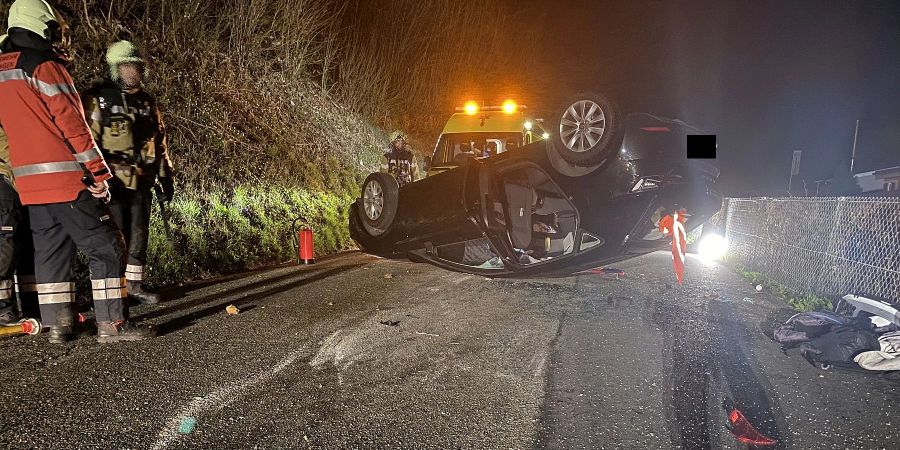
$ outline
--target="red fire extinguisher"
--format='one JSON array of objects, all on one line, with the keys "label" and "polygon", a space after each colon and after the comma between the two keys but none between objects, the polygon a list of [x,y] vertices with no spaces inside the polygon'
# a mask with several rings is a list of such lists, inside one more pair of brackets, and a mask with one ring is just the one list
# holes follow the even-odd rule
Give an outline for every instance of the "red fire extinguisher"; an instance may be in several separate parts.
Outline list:
[{"label": "red fire extinguisher", "polygon": [[[304,217],[299,217],[293,221],[292,228],[295,245],[297,249],[297,264],[311,264],[315,263],[314,254],[314,246],[313,231]],[[298,222],[302,224],[298,229]]]}]

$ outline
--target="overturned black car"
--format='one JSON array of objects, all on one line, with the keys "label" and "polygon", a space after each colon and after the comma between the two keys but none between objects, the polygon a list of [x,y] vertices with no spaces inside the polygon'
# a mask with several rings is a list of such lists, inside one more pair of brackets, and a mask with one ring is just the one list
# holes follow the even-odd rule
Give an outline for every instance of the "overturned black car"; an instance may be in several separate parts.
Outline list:
[{"label": "overturned black car", "polygon": [[[671,240],[658,230],[659,219],[683,208],[689,213],[684,227],[689,231],[699,226],[719,209],[720,199],[712,190],[720,171],[707,160],[686,159],[686,136],[702,132],[682,122],[660,118],[647,114],[623,114],[603,95],[587,93],[577,95],[558,110],[549,125],[554,133],[549,139],[485,158],[467,158],[461,166],[400,187],[388,173],[373,173],[363,182],[362,195],[350,210],[350,233],[363,251],[380,256],[427,262],[446,269],[493,277],[564,276],[669,247]],[[454,151],[437,148],[435,152]]]}]

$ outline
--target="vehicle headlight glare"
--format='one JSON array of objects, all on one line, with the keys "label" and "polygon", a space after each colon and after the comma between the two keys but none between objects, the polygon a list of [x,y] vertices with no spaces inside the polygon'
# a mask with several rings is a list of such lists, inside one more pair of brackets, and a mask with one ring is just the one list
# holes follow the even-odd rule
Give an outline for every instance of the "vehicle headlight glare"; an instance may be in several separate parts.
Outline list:
[{"label": "vehicle headlight glare", "polygon": [[545,140],[549,139],[550,138],[550,134],[546,132],[542,134],[542,138]]},{"label": "vehicle headlight glare", "polygon": [[533,123],[530,121],[525,121],[524,124],[524,129],[527,131],[531,131],[533,127]]}]

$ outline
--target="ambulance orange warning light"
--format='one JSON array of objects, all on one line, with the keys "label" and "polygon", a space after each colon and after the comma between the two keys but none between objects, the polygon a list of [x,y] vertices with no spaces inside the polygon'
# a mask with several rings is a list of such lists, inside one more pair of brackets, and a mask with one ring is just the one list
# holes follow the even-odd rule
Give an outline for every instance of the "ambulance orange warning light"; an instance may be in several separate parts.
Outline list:
[{"label": "ambulance orange warning light", "polygon": [[510,99],[511,100],[506,100],[503,104],[503,111],[507,114],[511,114],[515,113],[517,109],[517,105],[514,101]]}]

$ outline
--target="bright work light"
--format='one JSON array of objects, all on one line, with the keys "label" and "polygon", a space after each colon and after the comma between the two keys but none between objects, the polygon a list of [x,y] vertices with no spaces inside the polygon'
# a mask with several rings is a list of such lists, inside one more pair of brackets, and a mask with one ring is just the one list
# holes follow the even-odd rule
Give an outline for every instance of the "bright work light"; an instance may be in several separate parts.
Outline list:
[{"label": "bright work light", "polygon": [[524,125],[525,130],[530,131],[531,131],[533,127],[533,123],[530,121],[526,121],[525,120]]},{"label": "bright work light", "polygon": [[726,254],[728,247],[728,242],[724,237],[718,234],[710,234],[701,239],[698,251],[699,255],[705,258],[714,260],[716,259],[720,259]]}]

